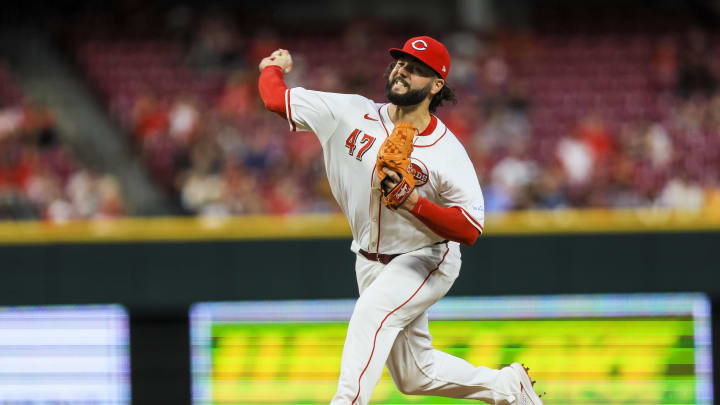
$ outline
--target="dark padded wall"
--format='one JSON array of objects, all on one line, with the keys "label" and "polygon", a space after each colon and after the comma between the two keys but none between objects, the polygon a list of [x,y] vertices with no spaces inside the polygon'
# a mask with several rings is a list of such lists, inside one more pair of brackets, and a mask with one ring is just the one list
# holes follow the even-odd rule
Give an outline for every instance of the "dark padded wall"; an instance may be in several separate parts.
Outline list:
[{"label": "dark padded wall", "polygon": [[[0,246],[0,305],[97,303],[118,302],[140,311],[177,311],[196,301],[222,300],[264,300],[356,297],[357,293],[354,278],[353,259],[348,240],[314,240],[302,241],[72,244]],[[668,233],[660,234],[518,236],[483,237],[472,247],[463,247],[463,265],[460,278],[449,294],[460,295],[698,291],[720,293],[720,233]]]}]

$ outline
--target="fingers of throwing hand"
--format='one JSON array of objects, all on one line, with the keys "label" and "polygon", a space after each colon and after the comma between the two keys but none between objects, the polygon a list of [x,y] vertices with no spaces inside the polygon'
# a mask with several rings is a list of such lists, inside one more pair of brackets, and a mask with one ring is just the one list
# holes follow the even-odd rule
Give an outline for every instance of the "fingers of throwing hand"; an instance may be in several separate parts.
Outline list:
[{"label": "fingers of throwing hand", "polygon": [[401,180],[400,175],[396,172],[386,167],[380,168],[386,175],[381,184],[384,193],[386,194],[397,186]]},{"label": "fingers of throwing hand", "polygon": [[382,171],[393,181],[391,182],[397,183],[401,180],[400,175],[396,172],[386,167],[382,167]]},{"label": "fingers of throwing hand", "polygon": [[261,72],[265,67],[270,66],[277,66],[281,67],[284,73],[289,73],[292,69],[292,59],[288,51],[284,49],[277,49],[271,53],[268,57],[264,58],[260,63],[259,68]]},{"label": "fingers of throwing hand", "polygon": [[293,65],[292,58],[288,50],[283,49],[279,49],[275,51],[271,56],[276,60],[283,69],[284,73],[289,73],[292,69]]}]

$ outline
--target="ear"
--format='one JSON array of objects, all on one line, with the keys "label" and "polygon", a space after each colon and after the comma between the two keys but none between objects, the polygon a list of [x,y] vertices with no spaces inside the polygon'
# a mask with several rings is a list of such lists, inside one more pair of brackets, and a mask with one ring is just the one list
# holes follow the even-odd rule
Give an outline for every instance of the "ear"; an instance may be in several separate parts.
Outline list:
[{"label": "ear", "polygon": [[444,86],[445,82],[443,79],[441,79],[437,78],[436,80],[435,78],[431,89],[431,93],[433,96],[441,91]]}]

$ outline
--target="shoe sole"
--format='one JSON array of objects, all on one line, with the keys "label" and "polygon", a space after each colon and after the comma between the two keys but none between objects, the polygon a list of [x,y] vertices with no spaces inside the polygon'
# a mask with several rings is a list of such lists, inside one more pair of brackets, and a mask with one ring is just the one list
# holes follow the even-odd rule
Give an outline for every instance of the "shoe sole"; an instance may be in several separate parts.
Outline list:
[{"label": "shoe sole", "polygon": [[535,391],[531,380],[528,373],[522,365],[518,363],[513,363],[509,366],[512,368],[519,374],[521,382],[521,389],[525,391],[534,405],[543,405],[543,402]]}]

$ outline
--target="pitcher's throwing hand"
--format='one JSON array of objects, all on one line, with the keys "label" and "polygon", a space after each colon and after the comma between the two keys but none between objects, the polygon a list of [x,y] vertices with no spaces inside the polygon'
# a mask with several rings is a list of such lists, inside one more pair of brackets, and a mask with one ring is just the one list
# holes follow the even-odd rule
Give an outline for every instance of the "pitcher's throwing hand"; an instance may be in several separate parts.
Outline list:
[{"label": "pitcher's throwing hand", "polygon": [[263,59],[262,60],[259,65],[259,70],[262,72],[266,67],[271,66],[279,66],[285,74],[289,73],[292,69],[293,63],[292,58],[288,50],[282,49],[278,49],[269,56]]}]

